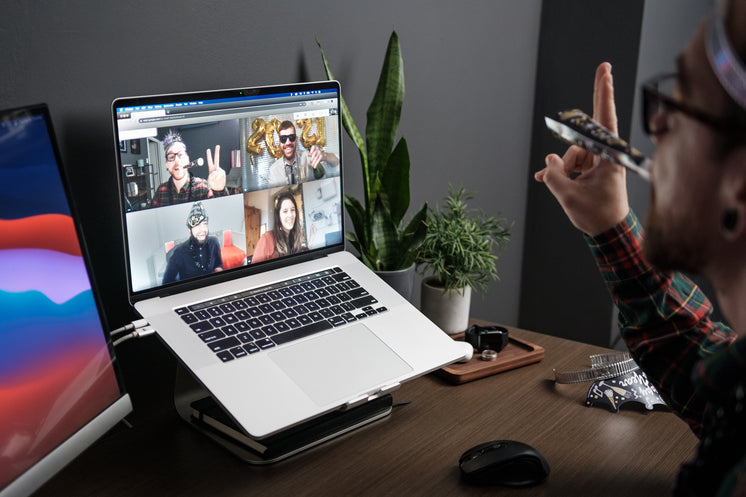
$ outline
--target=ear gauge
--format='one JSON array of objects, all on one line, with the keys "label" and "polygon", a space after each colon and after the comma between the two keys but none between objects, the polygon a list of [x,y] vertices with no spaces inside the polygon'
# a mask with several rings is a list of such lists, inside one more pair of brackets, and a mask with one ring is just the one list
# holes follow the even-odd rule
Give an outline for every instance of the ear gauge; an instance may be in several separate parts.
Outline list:
[{"label": "ear gauge", "polygon": [[739,212],[735,209],[727,209],[724,213],[721,220],[721,227],[724,234],[727,238],[732,238],[735,233],[737,227],[739,223]]}]

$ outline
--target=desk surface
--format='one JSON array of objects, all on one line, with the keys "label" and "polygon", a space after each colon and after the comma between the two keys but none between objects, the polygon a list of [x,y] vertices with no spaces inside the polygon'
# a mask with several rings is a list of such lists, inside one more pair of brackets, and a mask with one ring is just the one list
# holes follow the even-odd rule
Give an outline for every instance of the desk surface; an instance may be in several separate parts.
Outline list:
[{"label": "desk surface", "polygon": [[546,356],[541,362],[455,387],[432,374],[409,382],[394,394],[394,402],[411,401],[395,409],[388,418],[351,434],[269,467],[250,467],[183,422],[172,408],[130,429],[120,425],[39,490],[38,496],[67,495],[141,496],[328,495],[495,495],[496,488],[469,486],[460,480],[457,462],[463,451],[477,444],[494,439],[514,439],[533,445],[547,458],[552,472],[544,484],[526,489],[499,489],[499,495],[606,495],[669,495],[681,463],[692,457],[697,441],[684,422],[665,410],[646,411],[625,406],[616,414],[603,407],[585,407],[584,402],[589,385],[554,385],[552,369],[569,370],[589,367],[588,357],[605,349],[510,327],[511,334],[546,348]]}]

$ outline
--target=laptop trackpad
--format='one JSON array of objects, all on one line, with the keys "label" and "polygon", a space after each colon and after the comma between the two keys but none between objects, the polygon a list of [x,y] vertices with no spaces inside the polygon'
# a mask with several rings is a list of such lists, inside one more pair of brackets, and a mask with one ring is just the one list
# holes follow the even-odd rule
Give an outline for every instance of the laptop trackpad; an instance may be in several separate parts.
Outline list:
[{"label": "laptop trackpad", "polygon": [[343,329],[282,349],[271,351],[268,356],[318,405],[324,405],[359,394],[363,394],[375,386],[412,371],[412,368],[362,323]]}]

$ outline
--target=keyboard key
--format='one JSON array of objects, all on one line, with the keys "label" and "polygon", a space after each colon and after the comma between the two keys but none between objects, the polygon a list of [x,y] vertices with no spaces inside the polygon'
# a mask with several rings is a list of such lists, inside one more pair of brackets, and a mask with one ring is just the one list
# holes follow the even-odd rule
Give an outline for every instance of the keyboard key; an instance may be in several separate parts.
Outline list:
[{"label": "keyboard key", "polygon": [[208,343],[225,337],[225,333],[220,330],[212,330],[205,332],[198,335],[204,342]]},{"label": "keyboard key", "polygon": [[250,354],[252,354],[260,351],[261,350],[257,345],[252,342],[243,346],[244,350]]},{"label": "keyboard key", "polygon": [[190,325],[190,326],[195,333],[201,333],[210,330],[214,328],[213,325],[206,321],[202,321],[204,322],[198,322]]},{"label": "keyboard key", "polygon": [[227,362],[233,360],[234,358],[233,354],[231,354],[231,352],[227,350],[216,353],[218,357],[222,362]]},{"label": "keyboard key", "polygon": [[268,325],[270,326],[266,326],[261,329],[266,335],[271,336],[276,334],[280,332],[274,327],[276,326]]},{"label": "keyboard key", "polygon": [[274,325],[275,329],[279,332],[281,333],[286,332],[290,330],[290,326],[287,323],[283,322],[279,322]]},{"label": "keyboard key", "polygon": [[294,340],[324,331],[333,327],[326,319],[315,323],[288,331],[272,337],[272,340],[278,345],[290,342]]},{"label": "keyboard key", "polygon": [[216,317],[209,320],[209,322],[215,327],[220,327],[224,326],[228,324],[222,317]]},{"label": "keyboard key", "polygon": [[255,343],[260,349],[265,350],[267,349],[275,346],[274,342],[268,338],[263,338],[265,339],[257,340]]},{"label": "keyboard key", "polygon": [[224,339],[208,343],[208,345],[213,352],[227,351],[232,348],[241,344],[235,337],[229,337]]},{"label": "keyboard key", "polygon": [[350,302],[356,307],[354,308],[359,308],[367,306],[378,303],[378,302],[373,296],[369,295],[367,296],[361,297]]},{"label": "keyboard key", "polygon": [[230,336],[234,335],[238,333],[238,331],[233,325],[229,325],[222,328],[221,329],[226,335]]},{"label": "keyboard key", "polygon": [[199,320],[198,319],[195,315],[191,314],[183,314],[185,315],[181,315],[182,320],[187,324],[191,324],[196,322]]},{"label": "keyboard key", "polygon": [[231,349],[230,350],[231,354],[236,358],[239,358],[244,357],[248,355],[248,352],[242,347],[236,347]]},{"label": "keyboard key", "polygon": [[328,320],[333,326],[337,327],[347,323],[345,319],[340,316],[334,316]]}]

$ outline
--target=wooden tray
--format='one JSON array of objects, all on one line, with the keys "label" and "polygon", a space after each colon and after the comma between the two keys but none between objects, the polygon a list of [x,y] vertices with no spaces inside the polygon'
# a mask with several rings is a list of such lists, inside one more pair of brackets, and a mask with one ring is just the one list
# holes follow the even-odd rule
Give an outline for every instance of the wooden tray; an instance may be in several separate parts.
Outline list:
[{"label": "wooden tray", "polygon": [[[438,374],[450,382],[456,384],[461,384],[505,371],[541,361],[545,354],[544,348],[524,340],[510,336],[508,345],[499,353],[496,361],[487,361],[481,360],[479,354],[475,351],[474,357],[466,363],[454,363],[439,370]],[[463,340],[465,334],[461,333],[452,337],[457,340]]]}]

